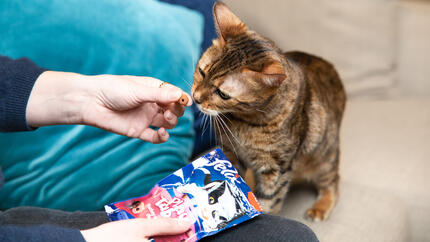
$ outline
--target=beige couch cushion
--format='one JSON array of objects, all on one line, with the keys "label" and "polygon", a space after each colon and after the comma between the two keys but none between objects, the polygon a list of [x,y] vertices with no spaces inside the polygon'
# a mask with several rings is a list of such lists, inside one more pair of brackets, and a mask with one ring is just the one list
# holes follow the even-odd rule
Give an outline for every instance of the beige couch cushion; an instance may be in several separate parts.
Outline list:
[{"label": "beige couch cushion", "polygon": [[302,189],[294,191],[287,196],[287,200],[282,213],[283,216],[303,222],[313,229],[320,241],[325,242],[347,241],[350,242],[380,242],[387,241],[396,242],[409,241],[408,213],[407,209],[402,200],[383,190],[361,185],[346,181],[342,181],[340,187],[340,198],[331,216],[327,221],[321,222],[310,222],[304,219],[305,210],[311,207],[316,198],[316,194],[312,193],[311,191]]},{"label": "beige couch cushion", "polygon": [[[305,221],[316,233],[322,241],[430,241],[430,234],[428,230],[430,226],[430,175],[430,99],[401,99],[374,101],[355,100],[348,102],[342,129],[341,181],[340,200],[331,217],[326,222],[314,223]],[[283,215],[303,221],[303,215],[305,211],[315,200],[315,194],[304,191],[288,195],[287,203],[283,211]]]},{"label": "beige couch cushion", "polygon": [[342,131],[342,157],[341,165],[342,175],[345,180],[352,181],[361,185],[372,187],[386,191],[401,199],[408,207],[410,212],[408,218],[411,230],[411,241],[430,241],[430,235],[429,231],[430,225],[430,140],[430,99],[411,99],[376,101],[353,100],[348,103]]},{"label": "beige couch cushion", "polygon": [[396,0],[362,0],[358,1],[344,0],[267,0],[263,1],[255,0],[227,0],[225,1],[251,28],[272,39],[284,50],[301,50],[322,56],[335,64],[344,80],[347,91],[350,95],[372,95],[384,93],[392,87],[394,78],[395,43],[396,25]]},{"label": "beige couch cushion", "polygon": [[429,96],[430,92],[430,69],[429,67],[430,59],[430,1],[428,0],[416,1],[401,1],[398,16],[399,16],[398,41],[398,47],[396,50],[396,54],[398,73],[398,84],[400,93],[407,95],[412,95]]}]

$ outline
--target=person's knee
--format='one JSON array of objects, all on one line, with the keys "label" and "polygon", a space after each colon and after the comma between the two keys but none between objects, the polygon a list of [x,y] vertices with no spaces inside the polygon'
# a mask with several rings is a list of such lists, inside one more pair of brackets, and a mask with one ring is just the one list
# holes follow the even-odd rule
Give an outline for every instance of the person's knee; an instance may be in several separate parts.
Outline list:
[{"label": "person's knee", "polygon": [[317,242],[319,241],[317,237],[313,231],[306,225],[300,222],[292,220],[287,219],[289,224],[290,235],[295,235],[291,237],[294,239],[290,240],[296,242],[294,241],[309,242]]},{"label": "person's knee", "polygon": [[297,242],[317,242],[318,240],[314,232],[306,225],[300,222],[285,218],[276,216],[267,215],[263,215],[266,223],[265,226],[273,232],[272,236],[274,240],[280,241]]},{"label": "person's knee", "polygon": [[214,236],[211,236],[202,240],[203,241],[210,241],[214,242],[221,241],[273,241],[296,242],[317,242],[318,240],[313,231],[305,225],[299,222],[281,217],[263,214],[251,220],[222,232]]}]

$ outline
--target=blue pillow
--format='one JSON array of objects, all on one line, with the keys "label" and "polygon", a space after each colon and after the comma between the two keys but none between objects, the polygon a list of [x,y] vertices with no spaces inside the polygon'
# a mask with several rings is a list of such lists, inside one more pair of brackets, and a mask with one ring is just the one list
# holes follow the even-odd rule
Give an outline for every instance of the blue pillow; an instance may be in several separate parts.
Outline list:
[{"label": "blue pillow", "polygon": [[[97,1],[75,0],[35,0],[30,2],[22,0],[2,0],[0,4],[0,54],[16,58],[26,56],[41,66],[53,70],[69,71],[87,74],[99,74],[103,73],[152,76],[170,82],[189,92],[190,87],[184,80],[191,81],[195,63],[199,59],[203,27],[203,19],[200,13],[182,7],[156,1],[114,0]],[[32,132],[10,133],[0,134],[0,163],[4,173],[5,183],[0,192],[0,210],[23,205],[37,206],[69,210],[100,210],[104,204],[145,194],[156,182],[185,165],[191,154],[193,143],[193,115],[189,108],[179,120],[177,127],[170,131],[171,137],[167,143],[156,145],[114,134],[90,126],[62,126],[44,127]]]},{"label": "blue pillow", "polygon": [[[202,53],[211,45],[213,39],[217,38],[217,35],[214,22],[214,18],[212,9],[214,4],[217,0],[159,0],[161,1],[184,6],[190,9],[198,11],[203,15],[204,19],[204,36],[203,41],[201,45]],[[207,124],[208,120],[197,107],[194,103],[192,108],[194,115],[194,129],[196,134],[195,138],[195,142],[193,150],[192,157],[195,158],[199,156],[203,153],[213,148],[216,144],[216,135],[212,125]]]},{"label": "blue pillow", "polygon": [[181,5],[190,9],[196,10],[202,14],[204,18],[204,23],[203,40],[201,45],[202,53],[212,44],[212,40],[217,37],[214,20],[213,13],[213,6],[216,0],[160,0],[160,1],[169,3],[174,4]]}]

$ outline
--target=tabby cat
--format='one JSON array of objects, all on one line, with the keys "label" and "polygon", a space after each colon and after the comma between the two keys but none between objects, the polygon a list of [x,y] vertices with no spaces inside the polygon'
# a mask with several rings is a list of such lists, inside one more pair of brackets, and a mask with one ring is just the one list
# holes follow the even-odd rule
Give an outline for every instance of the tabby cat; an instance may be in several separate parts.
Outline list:
[{"label": "tabby cat", "polygon": [[339,76],[333,66],[323,59],[300,52],[283,52],[270,40],[251,30],[222,3],[216,3],[213,10],[218,36],[202,56],[197,65],[192,88],[192,97],[202,112],[210,116],[218,130],[217,137],[224,152],[239,171],[251,185],[265,212],[274,214],[279,213],[290,184],[301,181],[306,181],[316,185],[319,195],[312,208],[308,209],[306,213],[307,218],[316,221],[326,220],[338,199],[339,167],[339,131],[346,100],[345,92]]}]

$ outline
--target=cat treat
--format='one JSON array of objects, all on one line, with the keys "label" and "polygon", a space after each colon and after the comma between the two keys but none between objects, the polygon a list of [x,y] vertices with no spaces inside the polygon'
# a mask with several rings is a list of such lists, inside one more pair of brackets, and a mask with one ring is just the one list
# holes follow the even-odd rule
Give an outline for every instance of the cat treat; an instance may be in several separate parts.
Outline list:
[{"label": "cat treat", "polygon": [[163,236],[152,238],[156,242],[179,241],[196,241],[204,237],[212,235],[250,219],[261,214],[261,209],[254,195],[233,166],[219,148],[201,157],[157,183],[149,193],[144,196],[114,203],[104,206],[111,221],[138,218],[145,218],[168,217],[195,222],[186,233],[174,236]]},{"label": "cat treat", "polygon": [[[185,93],[183,93],[177,103],[178,103],[185,106],[185,104],[186,106],[189,100],[188,97]],[[159,86],[159,88],[161,88],[165,85],[170,84],[167,82],[162,82]]]},{"label": "cat treat", "polygon": [[189,100],[186,94],[182,94],[178,102],[180,104],[185,106],[188,102]]}]

